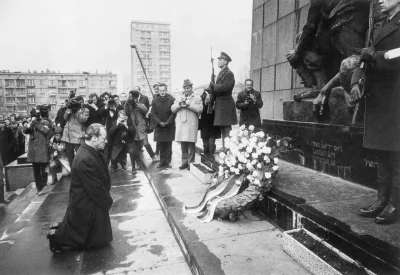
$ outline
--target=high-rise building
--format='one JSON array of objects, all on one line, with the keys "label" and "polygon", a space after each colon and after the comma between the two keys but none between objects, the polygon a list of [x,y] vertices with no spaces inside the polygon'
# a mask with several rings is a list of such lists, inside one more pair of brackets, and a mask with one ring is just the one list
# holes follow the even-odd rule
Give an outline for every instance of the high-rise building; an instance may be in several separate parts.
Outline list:
[{"label": "high-rise building", "polygon": [[[167,84],[169,90],[171,90],[171,66],[170,43],[170,24],[168,23],[141,21],[131,21],[131,44],[136,45],[147,75],[150,85],[152,85],[157,82],[162,82]],[[146,95],[151,97],[150,91],[135,49],[131,48],[131,74],[132,86],[140,86],[143,93]]]},{"label": "high-rise building", "polygon": [[76,95],[82,95],[86,101],[90,93],[96,93],[99,95],[104,92],[116,93],[117,81],[117,75],[110,73],[105,74],[93,73],[58,73],[49,71],[38,73],[36,71],[30,72],[9,72],[4,70],[0,72],[0,114],[7,114],[14,113],[22,115],[27,115],[31,109],[38,105],[47,104],[51,105],[51,110],[50,115],[55,115],[57,111],[69,95],[70,90],[76,90]]}]

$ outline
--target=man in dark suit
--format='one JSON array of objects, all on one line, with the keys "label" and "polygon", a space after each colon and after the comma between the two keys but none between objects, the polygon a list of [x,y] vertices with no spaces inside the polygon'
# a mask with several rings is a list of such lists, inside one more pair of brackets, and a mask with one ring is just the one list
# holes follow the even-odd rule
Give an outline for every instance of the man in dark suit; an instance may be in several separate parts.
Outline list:
[{"label": "man in dark suit", "polygon": [[224,143],[224,139],[229,136],[230,131],[232,130],[232,125],[238,124],[236,112],[235,103],[232,96],[232,92],[235,84],[234,74],[232,72],[228,67],[228,65],[232,60],[226,53],[222,52],[218,60],[218,66],[221,70],[216,80],[215,84],[211,82],[210,86],[213,90],[214,95],[215,99],[215,109],[214,126],[221,126],[223,146],[222,150],[225,150]]},{"label": "man in dark suit", "polygon": [[[387,55],[387,51],[400,47],[400,0],[380,0],[382,11],[388,17],[376,29],[374,33],[371,47],[362,49],[361,60],[367,64],[367,69],[365,79],[366,90],[365,109],[364,147],[376,150],[378,154],[378,167],[377,171],[378,189],[378,196],[376,201],[371,205],[360,209],[359,215],[367,217],[375,217],[375,222],[381,224],[393,223],[400,219],[400,113],[400,81],[400,58],[390,60]],[[360,101],[361,95],[359,81],[363,76],[364,71],[357,68],[352,77],[351,97],[353,102]]]},{"label": "man in dark suit", "polygon": [[61,252],[65,246],[81,249],[103,246],[107,244],[113,240],[111,224],[109,213],[113,200],[110,194],[111,182],[110,177],[104,157],[99,151],[104,149],[107,139],[107,134],[103,125],[96,123],[89,126],[85,135],[85,142],[79,148],[72,165],[71,170],[71,182],[69,194],[69,204],[63,220],[60,224],[52,224],[47,234],[52,252],[57,253]]},{"label": "man in dark suit", "polygon": [[253,82],[250,78],[245,81],[245,90],[239,92],[236,103],[236,107],[240,110],[240,118],[239,125],[246,125],[247,127],[250,125],[257,126],[261,126],[261,121],[259,109],[263,106],[263,103],[260,92],[253,90]]}]

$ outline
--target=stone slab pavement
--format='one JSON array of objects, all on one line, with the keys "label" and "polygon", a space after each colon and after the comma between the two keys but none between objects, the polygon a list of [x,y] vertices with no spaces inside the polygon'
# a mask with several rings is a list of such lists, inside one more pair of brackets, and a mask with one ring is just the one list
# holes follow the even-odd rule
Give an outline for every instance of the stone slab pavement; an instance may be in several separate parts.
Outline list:
[{"label": "stone slab pavement", "polygon": [[[214,220],[209,223],[203,223],[194,217],[183,212],[183,206],[193,206],[200,202],[207,186],[192,175],[189,170],[178,170],[181,163],[181,155],[180,144],[173,142],[172,169],[157,169],[157,164],[153,164],[147,153],[144,153],[147,167],[147,172],[161,205],[176,236],[191,268],[197,274],[230,274],[308,274],[308,272],[283,251],[282,245],[281,232],[277,227],[269,222],[262,215],[248,211],[235,222]],[[196,155],[197,161],[201,161],[199,155]]]},{"label": "stone slab pavement", "polygon": [[47,186],[44,192],[37,196],[33,184],[28,187],[24,195],[14,200],[8,207],[1,209],[0,214],[0,274],[130,274],[192,274],[183,255],[144,172],[140,171],[136,176],[132,176],[128,166],[128,171],[119,170],[111,175],[112,181],[111,194],[114,200],[110,213],[114,239],[109,245],[103,248],[86,251],[66,251],[59,255],[54,255],[50,252],[45,234],[48,229],[50,223],[62,220],[68,204],[68,194],[70,178],[63,178],[54,186]]}]

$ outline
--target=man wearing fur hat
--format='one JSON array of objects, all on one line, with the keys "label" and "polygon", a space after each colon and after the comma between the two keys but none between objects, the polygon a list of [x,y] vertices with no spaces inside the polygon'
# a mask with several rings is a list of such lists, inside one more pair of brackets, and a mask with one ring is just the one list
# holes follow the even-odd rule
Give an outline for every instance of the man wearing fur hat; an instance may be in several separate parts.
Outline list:
[{"label": "man wearing fur hat", "polygon": [[182,164],[178,169],[189,169],[189,164],[195,161],[195,144],[197,140],[198,125],[199,121],[199,116],[202,112],[203,106],[201,98],[193,93],[192,85],[193,85],[189,79],[185,79],[183,84],[184,92],[180,98],[177,98],[171,108],[172,112],[177,114],[176,117],[176,126],[175,141],[181,141],[182,159]]},{"label": "man wearing fur hat", "polygon": [[232,130],[232,126],[238,123],[237,119],[236,108],[234,100],[232,96],[232,92],[235,84],[234,73],[228,68],[228,64],[233,60],[225,53],[223,51],[218,59],[218,66],[221,70],[216,80],[216,83],[211,82],[209,87],[213,90],[214,98],[210,99],[215,101],[215,109],[214,126],[221,126],[223,146],[222,150],[225,150],[224,143],[224,139],[229,136],[230,131]]}]

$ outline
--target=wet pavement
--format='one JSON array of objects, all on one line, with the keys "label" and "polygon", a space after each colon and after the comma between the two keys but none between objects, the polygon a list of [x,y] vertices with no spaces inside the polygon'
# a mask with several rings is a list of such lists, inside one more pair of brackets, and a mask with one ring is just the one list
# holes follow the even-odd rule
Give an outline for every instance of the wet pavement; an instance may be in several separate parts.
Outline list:
[{"label": "wet pavement", "polygon": [[45,234],[51,223],[61,221],[68,205],[68,194],[70,178],[63,178],[54,186],[47,186],[44,192],[37,196],[33,185],[29,186],[20,197],[15,199],[8,207],[0,209],[0,274],[166,274],[192,274],[169,226],[148,180],[143,172],[139,170],[137,176],[132,176],[128,165],[128,170],[124,171],[120,169],[115,173],[111,174],[112,182],[111,194],[114,200],[110,213],[114,240],[104,248],[85,251],[66,251],[59,255],[54,255],[50,252]]}]

